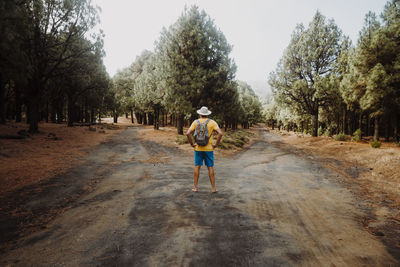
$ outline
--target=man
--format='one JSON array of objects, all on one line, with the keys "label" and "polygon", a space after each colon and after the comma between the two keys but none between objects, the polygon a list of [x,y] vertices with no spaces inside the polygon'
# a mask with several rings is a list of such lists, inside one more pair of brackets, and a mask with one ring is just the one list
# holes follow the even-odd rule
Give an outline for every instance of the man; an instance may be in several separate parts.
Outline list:
[{"label": "man", "polygon": [[[194,166],[195,164],[194,173],[194,186],[192,190],[193,192],[197,192],[198,182],[200,172],[200,168],[203,164],[203,160],[207,167],[213,194],[217,192],[215,187],[214,164],[214,160],[213,149],[217,147],[221,140],[223,134],[218,125],[214,120],[208,119],[208,116],[212,113],[204,106],[196,112],[201,116],[198,120],[194,120],[187,132],[186,135],[191,146],[194,147]],[[192,139],[192,133],[195,132],[197,126],[199,122],[202,124],[208,121],[206,126],[210,137],[208,143],[204,146],[200,146],[194,143]],[[217,131],[218,136],[215,144],[213,146],[213,131]]]}]

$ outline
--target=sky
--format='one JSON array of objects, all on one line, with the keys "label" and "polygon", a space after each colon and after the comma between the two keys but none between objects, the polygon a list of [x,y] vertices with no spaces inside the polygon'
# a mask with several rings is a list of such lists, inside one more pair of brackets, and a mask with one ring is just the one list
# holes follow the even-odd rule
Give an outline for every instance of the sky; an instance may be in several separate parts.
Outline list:
[{"label": "sky", "polygon": [[308,25],[318,9],[327,19],[333,19],[345,35],[347,35],[352,39],[353,43],[357,42],[358,34],[363,25],[365,14],[370,10],[380,15],[387,0],[244,0],[93,0],[93,4],[101,8],[100,18],[101,22],[99,26],[105,33],[104,46],[106,56],[104,60],[108,73],[112,76],[119,70],[129,66],[144,49],[153,50],[155,41],[160,37],[160,33],[163,27],[167,28],[176,21],[183,11],[185,6],[197,5],[202,9],[214,20],[215,24],[224,34],[228,42],[234,47],[231,56],[235,60],[237,67],[236,79],[250,83],[256,91],[268,90],[267,82],[269,73],[274,70],[285,49],[289,43],[291,35],[297,24],[302,23]]}]

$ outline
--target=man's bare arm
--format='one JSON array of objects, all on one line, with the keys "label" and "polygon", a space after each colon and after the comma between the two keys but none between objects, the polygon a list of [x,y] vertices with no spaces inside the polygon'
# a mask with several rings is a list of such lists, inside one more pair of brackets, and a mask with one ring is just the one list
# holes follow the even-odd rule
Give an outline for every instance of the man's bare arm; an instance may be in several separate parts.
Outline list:
[{"label": "man's bare arm", "polygon": [[213,148],[216,148],[219,144],[223,135],[223,134],[220,128],[219,128],[215,130],[217,133],[218,134],[216,143],[213,145]]},{"label": "man's bare arm", "polygon": [[187,138],[189,142],[192,147],[195,147],[195,144],[193,143],[192,136],[193,131],[189,128],[187,132],[186,133]]}]

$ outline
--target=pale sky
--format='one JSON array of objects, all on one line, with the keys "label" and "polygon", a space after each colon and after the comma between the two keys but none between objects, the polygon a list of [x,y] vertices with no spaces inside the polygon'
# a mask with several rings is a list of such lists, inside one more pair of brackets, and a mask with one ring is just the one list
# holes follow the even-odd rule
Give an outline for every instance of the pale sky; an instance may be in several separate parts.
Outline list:
[{"label": "pale sky", "polygon": [[176,21],[183,11],[185,5],[190,6],[195,4],[205,11],[214,20],[217,27],[222,31],[233,48],[231,55],[237,64],[236,78],[254,84],[267,83],[268,74],[275,69],[277,64],[289,42],[292,33],[298,23],[308,25],[317,10],[329,19],[333,18],[340,29],[356,43],[359,32],[362,28],[365,14],[370,10],[380,15],[387,0],[141,0],[93,0],[94,4],[101,7],[101,27],[105,34],[105,46],[106,56],[104,60],[108,73],[112,76],[119,70],[131,64],[144,49],[154,50],[154,43],[159,37],[163,27],[167,28]]}]

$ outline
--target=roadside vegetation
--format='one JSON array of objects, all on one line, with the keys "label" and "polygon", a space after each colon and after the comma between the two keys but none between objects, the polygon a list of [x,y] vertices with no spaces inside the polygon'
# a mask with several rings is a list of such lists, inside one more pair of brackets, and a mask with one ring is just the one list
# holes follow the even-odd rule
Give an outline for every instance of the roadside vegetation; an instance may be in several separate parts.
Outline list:
[{"label": "roadside vegetation", "polygon": [[174,24],[167,28],[163,29],[155,47],[154,51],[145,50],[132,64],[116,74],[113,79],[114,108],[113,113],[116,121],[119,114],[130,113],[132,119],[134,113],[138,124],[153,125],[156,130],[167,125],[176,126],[178,134],[183,134],[183,127],[188,125],[198,117],[196,110],[203,106],[207,106],[212,112],[212,118],[218,122],[220,128],[236,130],[240,124],[243,128],[248,128],[255,123],[262,121],[262,106],[260,101],[252,88],[244,82],[235,80],[236,66],[230,55],[232,47],[227,41],[224,35],[217,27],[214,22],[204,11],[200,11],[195,5],[186,9]]},{"label": "roadside vegetation", "polygon": [[273,96],[269,101],[264,110],[267,122],[270,127],[308,133],[314,136],[322,135],[329,136],[335,135],[335,139],[343,140],[352,135],[355,141],[360,140],[365,136],[372,136],[375,143],[384,137],[385,141],[400,142],[400,75],[398,69],[400,62],[400,41],[399,37],[400,21],[399,15],[400,11],[399,0],[389,0],[380,16],[370,12],[365,17],[364,25],[360,32],[357,43],[353,45],[349,37],[345,36],[333,20],[327,20],[318,10],[309,25],[299,24],[293,32],[290,42],[275,71],[270,74],[269,83],[273,91]]},{"label": "roadside vegetation", "polygon": [[65,6],[61,0],[35,1],[32,5],[24,1],[19,4],[11,0],[6,0],[0,6],[0,26],[6,37],[0,40],[0,86],[0,123],[5,124],[6,120],[25,121],[29,123],[29,133],[37,133],[39,121],[62,123],[66,122],[72,127],[76,122],[93,124],[100,122],[103,115],[112,115],[116,124],[120,115],[130,115],[131,122],[146,125],[153,125],[156,130],[161,126],[170,125],[176,127],[179,134],[183,134],[183,128],[197,117],[196,110],[205,105],[213,112],[212,117],[225,129],[248,128],[255,123],[262,121],[262,105],[252,88],[244,82],[235,79],[236,66],[230,55],[232,47],[210,17],[196,6],[186,8],[176,22],[162,30],[153,51],[144,50],[131,65],[123,69],[112,78],[108,77],[103,62],[103,33],[94,31],[99,20],[97,9],[88,0],[74,1]]},{"label": "roadside vegetation", "polygon": [[[223,136],[219,145],[219,148],[227,150],[239,149],[250,142],[250,138],[256,135],[252,132],[246,129],[241,129],[239,130],[233,130],[225,132]],[[176,139],[176,143],[180,145],[185,144],[189,144],[186,136],[177,135]]]}]

